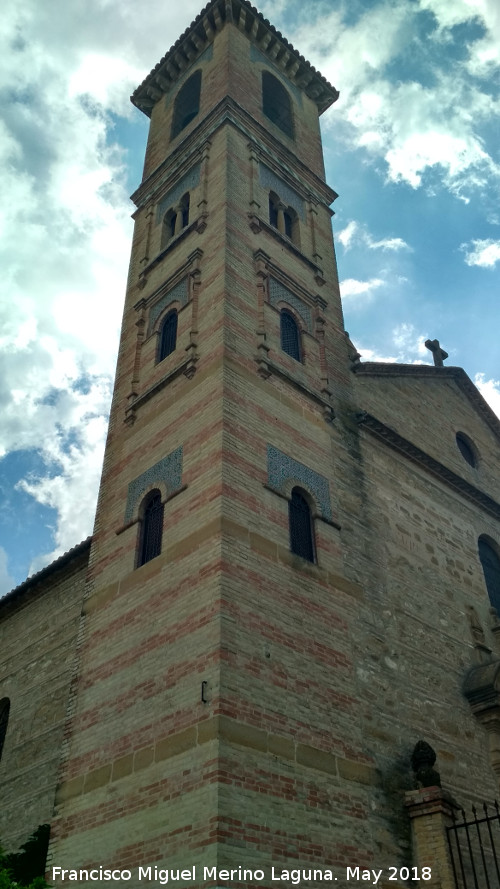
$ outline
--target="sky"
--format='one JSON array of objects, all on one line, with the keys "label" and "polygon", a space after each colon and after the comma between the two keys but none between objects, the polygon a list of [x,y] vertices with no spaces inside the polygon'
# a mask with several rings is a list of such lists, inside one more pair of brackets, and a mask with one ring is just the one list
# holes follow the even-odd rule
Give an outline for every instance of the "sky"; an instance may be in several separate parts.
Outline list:
[{"label": "sky", "polygon": [[[0,596],[91,534],[107,427],[132,232],[130,195],[140,182],[148,119],[130,104],[129,96],[200,11],[201,0],[67,0],[4,0],[0,22],[0,408]],[[425,340],[437,338],[449,353],[448,364],[462,366],[500,416],[499,282],[500,278],[500,4],[495,0],[262,0],[256,6],[340,92],[340,98],[322,118],[327,183],[338,192],[333,223],[346,326],[363,359],[432,364]]]}]

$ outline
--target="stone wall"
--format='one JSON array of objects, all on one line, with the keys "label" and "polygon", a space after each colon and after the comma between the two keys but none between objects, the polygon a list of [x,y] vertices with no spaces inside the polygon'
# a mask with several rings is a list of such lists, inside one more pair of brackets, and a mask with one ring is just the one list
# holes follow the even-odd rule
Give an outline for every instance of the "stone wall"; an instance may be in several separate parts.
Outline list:
[{"label": "stone wall", "polygon": [[65,556],[53,565],[0,601],[0,697],[10,698],[10,714],[0,766],[2,804],[0,808],[0,840],[3,847],[15,851],[41,823],[51,823],[63,744],[70,687],[75,668],[75,654],[88,556],[88,544],[75,548],[74,556]]}]

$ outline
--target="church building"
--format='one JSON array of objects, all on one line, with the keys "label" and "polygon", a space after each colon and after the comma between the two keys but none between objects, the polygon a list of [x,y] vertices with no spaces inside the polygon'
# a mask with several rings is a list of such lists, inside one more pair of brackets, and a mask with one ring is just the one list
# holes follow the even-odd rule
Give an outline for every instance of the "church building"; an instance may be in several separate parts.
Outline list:
[{"label": "church building", "polygon": [[452,848],[465,848],[455,819],[498,796],[500,751],[500,423],[463,369],[445,364],[446,354],[437,341],[428,342],[434,365],[363,362],[344,329],[331,224],[334,191],[325,181],[319,117],[339,97],[336,89],[246,0],[211,0],[135,91],[131,102],[151,120],[142,182],[133,195],[135,224],[113,399],[94,534],[0,600],[0,843],[16,850],[40,824],[50,824],[48,883],[69,885],[55,868],[79,871],[71,886],[90,886],[79,869],[119,869],[118,886],[159,886],[156,869],[183,870],[178,886],[268,887],[295,884],[290,871],[300,869],[303,887],[372,885],[363,874],[381,871],[377,886],[468,887]]}]

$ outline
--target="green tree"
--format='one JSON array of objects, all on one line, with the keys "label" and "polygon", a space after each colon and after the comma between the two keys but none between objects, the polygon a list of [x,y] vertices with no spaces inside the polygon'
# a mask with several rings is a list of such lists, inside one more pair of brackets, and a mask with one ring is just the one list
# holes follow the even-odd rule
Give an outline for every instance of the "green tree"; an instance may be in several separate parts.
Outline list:
[{"label": "green tree", "polygon": [[21,847],[20,851],[15,853],[4,853],[0,848],[0,889],[34,889],[44,889],[48,885],[45,881],[44,876],[50,829],[49,825],[40,825],[34,833]]}]

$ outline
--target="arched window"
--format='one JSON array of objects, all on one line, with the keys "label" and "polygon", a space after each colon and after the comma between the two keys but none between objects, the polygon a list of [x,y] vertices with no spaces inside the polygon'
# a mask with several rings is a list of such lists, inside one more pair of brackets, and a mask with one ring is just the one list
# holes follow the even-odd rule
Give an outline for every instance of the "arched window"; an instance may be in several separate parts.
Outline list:
[{"label": "arched window", "polygon": [[263,110],[265,115],[289,137],[293,139],[293,121],[291,100],[287,91],[278,79],[268,72],[264,71],[262,75]]},{"label": "arched window", "polygon": [[477,466],[477,458],[474,446],[471,440],[463,432],[456,432],[456,440],[457,446],[463,458],[470,466],[475,467]]},{"label": "arched window", "polygon": [[160,330],[158,352],[158,362],[162,360],[175,351],[176,347],[178,319],[177,311],[172,309],[166,316],[161,326]]},{"label": "arched window", "polygon": [[172,207],[164,216],[163,221],[161,237],[161,249],[165,248],[170,240],[175,236],[177,213]]},{"label": "arched window", "polygon": [[291,206],[287,207],[281,202],[279,197],[274,192],[270,192],[269,197],[269,223],[281,233],[285,235],[299,246],[299,236],[298,217],[296,212]]},{"label": "arched window", "polygon": [[10,706],[10,702],[9,698],[5,697],[0,700],[0,758],[1,760],[7,729],[9,716]]},{"label": "arched window", "polygon": [[491,605],[492,605],[500,616],[500,558],[497,552],[485,537],[480,537],[478,543],[479,556],[483,571],[487,590]]},{"label": "arched window", "polygon": [[289,520],[290,546],[291,552],[311,562],[315,561],[313,530],[311,513],[309,505],[299,488],[293,488],[289,505]]},{"label": "arched window", "polygon": [[299,362],[301,361],[301,354],[300,331],[294,316],[284,308],[280,314],[280,331],[281,347],[283,351]]},{"label": "arched window", "polygon": [[163,222],[161,238],[161,249],[163,250],[174,236],[180,234],[183,229],[189,225],[190,194],[187,191],[183,196],[177,206],[169,209],[165,214],[163,218]]},{"label": "arched window", "polygon": [[161,553],[163,522],[163,516],[164,510],[160,491],[156,489],[146,496],[143,506],[141,532],[140,549],[138,563],[138,567],[150,561]]},{"label": "arched window", "polygon": [[196,116],[199,112],[201,85],[201,71],[198,70],[186,81],[179,91],[175,99],[172,123],[171,138],[174,139]]}]

